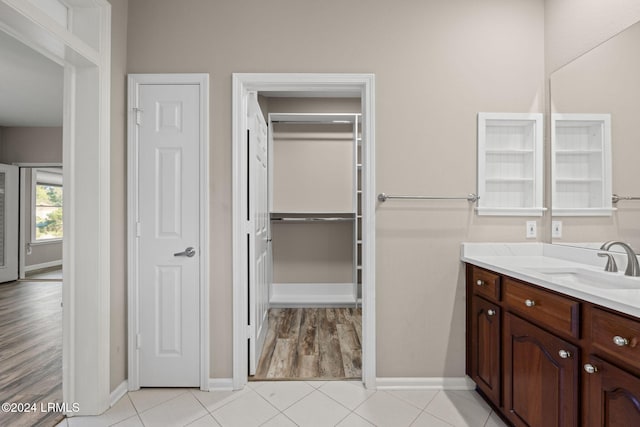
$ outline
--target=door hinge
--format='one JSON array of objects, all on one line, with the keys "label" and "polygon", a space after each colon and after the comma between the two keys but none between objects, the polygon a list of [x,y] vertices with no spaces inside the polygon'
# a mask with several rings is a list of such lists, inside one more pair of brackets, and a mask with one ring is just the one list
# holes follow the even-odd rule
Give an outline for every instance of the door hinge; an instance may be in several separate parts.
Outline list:
[{"label": "door hinge", "polygon": [[247,335],[248,339],[255,339],[254,332],[254,331],[251,325],[247,325]]},{"label": "door hinge", "polygon": [[139,349],[141,348],[141,336],[140,334],[136,334],[136,348]]},{"label": "door hinge", "polygon": [[133,112],[134,110],[136,123],[138,125],[142,124],[141,123],[141,113],[145,110],[141,109],[143,108],[133,107]]},{"label": "door hinge", "polygon": [[136,237],[140,237],[141,235],[141,224],[140,222],[136,222]]}]

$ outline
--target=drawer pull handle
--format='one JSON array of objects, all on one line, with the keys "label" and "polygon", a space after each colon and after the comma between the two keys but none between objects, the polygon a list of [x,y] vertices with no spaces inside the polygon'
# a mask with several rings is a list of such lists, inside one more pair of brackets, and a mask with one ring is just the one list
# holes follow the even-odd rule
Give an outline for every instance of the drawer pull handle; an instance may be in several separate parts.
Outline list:
[{"label": "drawer pull handle", "polygon": [[486,283],[482,280],[478,279],[476,283],[477,285],[478,286],[482,286]]},{"label": "drawer pull handle", "polygon": [[614,336],[613,339],[614,344],[618,346],[626,346],[629,344],[629,340],[623,337],[619,336]]},{"label": "drawer pull handle", "polygon": [[491,309],[487,310],[487,315],[490,316],[494,316],[496,314],[495,310]]},{"label": "drawer pull handle", "polygon": [[536,304],[534,300],[526,299],[525,302],[524,302],[527,307],[534,307]]},{"label": "drawer pull handle", "polygon": [[558,353],[560,357],[560,358],[565,359],[571,358],[571,353],[568,351],[561,349]]},{"label": "drawer pull handle", "polygon": [[585,372],[592,374],[598,372],[597,368],[594,365],[590,364],[585,364],[584,367]]}]

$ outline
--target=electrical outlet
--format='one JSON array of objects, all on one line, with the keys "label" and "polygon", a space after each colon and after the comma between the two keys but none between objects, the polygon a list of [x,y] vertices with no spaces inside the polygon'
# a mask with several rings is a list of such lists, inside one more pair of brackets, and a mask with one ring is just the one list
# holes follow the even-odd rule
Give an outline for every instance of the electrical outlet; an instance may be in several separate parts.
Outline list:
[{"label": "electrical outlet", "polygon": [[536,238],[537,234],[537,225],[536,221],[527,221],[526,224],[526,238]]},{"label": "electrical outlet", "polygon": [[562,221],[552,221],[552,238],[561,238],[562,236]]}]

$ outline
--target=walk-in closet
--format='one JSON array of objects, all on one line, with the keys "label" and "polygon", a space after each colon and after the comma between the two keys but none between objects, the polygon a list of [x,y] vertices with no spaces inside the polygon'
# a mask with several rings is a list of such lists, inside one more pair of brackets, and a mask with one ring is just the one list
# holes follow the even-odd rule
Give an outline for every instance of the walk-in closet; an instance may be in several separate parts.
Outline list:
[{"label": "walk-in closet", "polygon": [[360,104],[360,98],[309,98],[266,95],[257,97],[268,128],[268,268],[269,274],[268,323],[253,380],[310,379],[360,379],[362,375],[361,356],[362,327],[361,296],[361,150],[362,146]]}]

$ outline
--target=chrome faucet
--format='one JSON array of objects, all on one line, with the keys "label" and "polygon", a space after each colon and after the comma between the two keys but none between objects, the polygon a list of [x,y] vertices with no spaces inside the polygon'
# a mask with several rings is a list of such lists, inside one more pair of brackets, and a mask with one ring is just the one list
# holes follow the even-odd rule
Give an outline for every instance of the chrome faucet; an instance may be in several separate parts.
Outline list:
[{"label": "chrome faucet", "polygon": [[[603,244],[600,249],[605,251],[609,251],[612,246],[617,245],[623,248],[627,255],[627,264],[626,269],[624,274],[627,276],[632,276],[636,277],[640,276],[640,265],[636,254],[632,248],[627,244],[623,242],[619,241],[608,241]],[[613,266],[615,266],[615,263],[611,257],[610,261],[613,261]],[[606,268],[607,271],[616,271],[614,270],[610,270]],[[610,266],[608,261],[607,266]]]}]

